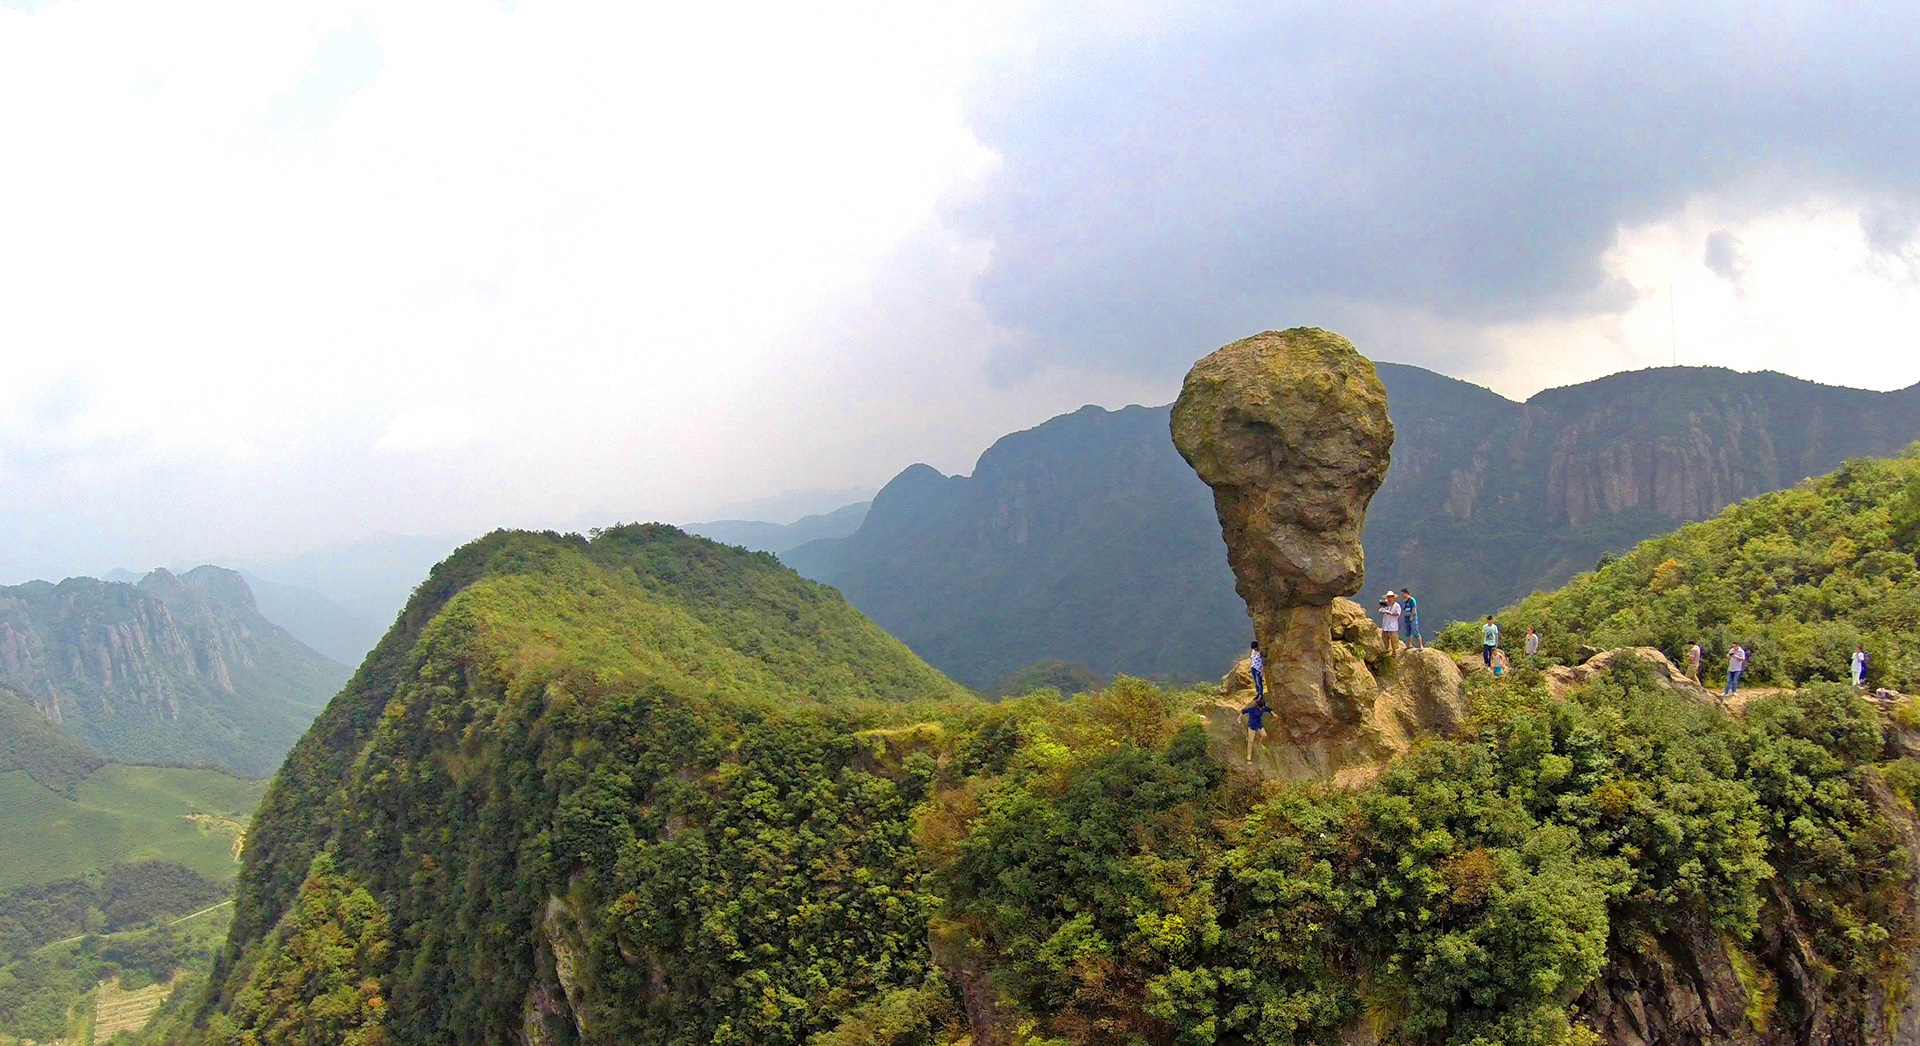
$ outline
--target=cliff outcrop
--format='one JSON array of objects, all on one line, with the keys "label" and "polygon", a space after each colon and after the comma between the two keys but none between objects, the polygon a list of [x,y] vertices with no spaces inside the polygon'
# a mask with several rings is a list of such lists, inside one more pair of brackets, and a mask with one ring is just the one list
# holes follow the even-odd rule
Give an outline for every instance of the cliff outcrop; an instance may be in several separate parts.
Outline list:
[{"label": "cliff outcrop", "polygon": [[1390,651],[1384,635],[1358,603],[1338,598],[1330,605],[1331,703],[1343,713],[1330,730],[1320,721],[1299,722],[1279,714],[1269,726],[1267,740],[1255,743],[1249,760],[1241,711],[1256,699],[1248,660],[1243,658],[1221,682],[1217,699],[1203,710],[1216,755],[1234,765],[1246,764],[1260,774],[1281,781],[1329,779],[1345,787],[1370,781],[1384,764],[1409,749],[1417,737],[1451,734],[1467,716],[1462,672],[1452,657],[1435,649]]},{"label": "cliff outcrop", "polygon": [[1211,489],[1237,591],[1246,604],[1265,657],[1268,697],[1292,737],[1321,747],[1344,748],[1360,720],[1348,692],[1359,688],[1353,655],[1334,646],[1331,602],[1358,590],[1365,568],[1360,536],[1368,502],[1386,474],[1393,433],[1386,411],[1386,394],[1370,364],[1345,338],[1319,329],[1300,328],[1242,339],[1212,353],[1191,368],[1169,418],[1175,447]]},{"label": "cliff outcrop", "polygon": [[[1369,501],[1386,473],[1394,432],[1386,411],[1386,394],[1371,365],[1347,340],[1324,330],[1306,328],[1260,334],[1225,346],[1194,365],[1170,414],[1173,443],[1211,490],[1239,596],[1245,601],[1265,658],[1264,684],[1276,722],[1251,759],[1264,774],[1287,780],[1327,778],[1354,783],[1372,776],[1383,762],[1407,750],[1418,733],[1451,732],[1465,715],[1459,669],[1439,651],[1396,650],[1360,605],[1341,597],[1358,590],[1365,570],[1360,536]],[[1249,667],[1244,661],[1222,685],[1222,701],[1207,711],[1210,731],[1231,758],[1239,711],[1255,698]]]},{"label": "cliff outcrop", "polygon": [[81,578],[0,588],[0,680],[20,693],[54,724],[111,759],[134,762],[206,762],[255,776],[268,774],[329,696],[346,680],[348,670],[311,650],[260,616],[244,579],[235,572],[208,566],[179,575],[157,569],[135,585]]}]

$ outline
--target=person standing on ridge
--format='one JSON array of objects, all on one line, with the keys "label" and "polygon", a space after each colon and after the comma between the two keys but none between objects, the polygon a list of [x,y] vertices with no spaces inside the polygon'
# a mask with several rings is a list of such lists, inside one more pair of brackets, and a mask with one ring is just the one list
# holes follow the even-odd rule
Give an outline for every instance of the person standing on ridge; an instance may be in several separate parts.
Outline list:
[{"label": "person standing on ridge", "polygon": [[1853,684],[1856,688],[1864,686],[1864,679],[1869,660],[1869,656],[1862,645],[1857,645],[1856,649],[1851,658],[1851,668]]},{"label": "person standing on ridge", "polygon": [[1704,655],[1701,645],[1696,641],[1690,645],[1684,656],[1686,676],[1698,684],[1701,680],[1701,669]]},{"label": "person standing on ridge", "polygon": [[1409,588],[1400,589],[1400,602],[1403,616],[1402,639],[1407,647],[1415,649],[1424,649],[1424,641],[1420,628],[1416,601]]},{"label": "person standing on ridge", "polygon": [[1728,679],[1723,693],[1723,697],[1737,693],[1740,681],[1749,659],[1748,651],[1740,644],[1736,643],[1729,652],[1729,658]]},{"label": "person standing on ridge", "polygon": [[1250,672],[1256,696],[1256,701],[1264,703],[1264,659],[1259,647],[1258,641],[1254,640],[1251,644],[1250,661]]},{"label": "person standing on ridge", "polygon": [[1257,696],[1254,703],[1241,710],[1241,714],[1247,717],[1248,723],[1247,748],[1247,763],[1252,764],[1255,739],[1265,740],[1264,716],[1273,713],[1262,697]]},{"label": "person standing on ridge", "polygon": [[1388,653],[1394,653],[1397,648],[1403,613],[1395,593],[1389,590],[1384,597],[1380,605],[1380,612],[1382,616],[1382,628]]},{"label": "person standing on ridge", "polygon": [[1482,627],[1483,641],[1483,662],[1489,669],[1493,666],[1493,654],[1498,644],[1500,630],[1493,617],[1489,614],[1485,619]]},{"label": "person standing on ridge", "polygon": [[1524,651],[1529,659],[1537,657],[1540,645],[1540,637],[1534,628],[1529,627],[1524,640]]}]

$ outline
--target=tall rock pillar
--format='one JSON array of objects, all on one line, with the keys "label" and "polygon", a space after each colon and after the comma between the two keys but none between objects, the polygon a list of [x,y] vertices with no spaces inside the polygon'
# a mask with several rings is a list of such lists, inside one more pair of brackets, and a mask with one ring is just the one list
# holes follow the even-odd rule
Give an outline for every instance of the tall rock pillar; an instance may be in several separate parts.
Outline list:
[{"label": "tall rock pillar", "polygon": [[1365,713],[1345,706],[1350,689],[1336,679],[1344,661],[1333,649],[1330,605],[1335,598],[1357,592],[1363,577],[1362,527],[1367,506],[1386,474],[1393,437],[1385,391],[1372,366],[1344,337],[1315,327],[1263,333],[1229,344],[1199,361],[1189,372],[1171,414],[1172,437],[1181,454],[1212,489],[1238,592],[1249,608],[1265,658],[1268,696],[1292,738],[1303,741],[1351,728]]}]

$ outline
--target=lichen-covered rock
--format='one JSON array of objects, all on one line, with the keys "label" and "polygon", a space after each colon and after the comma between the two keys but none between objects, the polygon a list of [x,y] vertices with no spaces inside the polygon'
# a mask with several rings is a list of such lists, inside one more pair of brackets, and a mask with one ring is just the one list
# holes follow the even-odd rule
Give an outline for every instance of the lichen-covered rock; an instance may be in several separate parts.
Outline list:
[{"label": "lichen-covered rock", "polygon": [[1438,650],[1403,650],[1369,666],[1346,640],[1333,643],[1329,654],[1328,705],[1336,712],[1333,720],[1294,719],[1279,711],[1269,720],[1266,739],[1255,743],[1252,759],[1247,758],[1245,724],[1239,712],[1255,700],[1248,662],[1242,659],[1223,679],[1218,695],[1201,709],[1215,752],[1223,758],[1280,781],[1331,780],[1342,787],[1359,786],[1372,779],[1383,765],[1407,751],[1419,736],[1452,733],[1464,720],[1467,712],[1461,672],[1450,657]]},{"label": "lichen-covered rock", "polygon": [[1589,683],[1612,668],[1623,655],[1637,657],[1647,664],[1656,684],[1703,703],[1718,705],[1719,697],[1691,679],[1662,652],[1654,647],[1627,647],[1614,650],[1594,652],[1578,666],[1550,666],[1542,672],[1551,696],[1558,700],[1569,690]]},{"label": "lichen-covered rock", "polygon": [[1333,669],[1330,603],[1359,589],[1364,567],[1360,535],[1367,505],[1386,474],[1393,436],[1384,389],[1371,364],[1344,337],[1312,327],[1259,334],[1223,347],[1197,363],[1188,374],[1170,416],[1174,445],[1212,490],[1237,589],[1249,609],[1266,658],[1269,699],[1293,731],[1314,734],[1358,726],[1339,718],[1328,689]]},{"label": "lichen-covered rock", "polygon": [[1364,661],[1370,664],[1377,663],[1385,657],[1388,651],[1384,632],[1375,624],[1361,605],[1349,599],[1335,598],[1330,605],[1331,628],[1332,636],[1336,641],[1346,643],[1354,647]]}]

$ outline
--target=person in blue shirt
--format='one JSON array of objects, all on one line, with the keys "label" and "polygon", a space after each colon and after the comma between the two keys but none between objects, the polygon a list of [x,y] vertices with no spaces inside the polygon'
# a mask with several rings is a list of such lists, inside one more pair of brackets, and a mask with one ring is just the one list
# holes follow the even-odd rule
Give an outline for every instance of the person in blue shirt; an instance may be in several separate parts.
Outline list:
[{"label": "person in blue shirt", "polygon": [[1405,646],[1415,649],[1424,649],[1424,642],[1419,623],[1417,603],[1409,588],[1400,589],[1400,600],[1403,618],[1401,636]]},{"label": "person in blue shirt", "polygon": [[1252,764],[1255,739],[1265,740],[1264,717],[1273,713],[1262,696],[1257,696],[1253,704],[1241,710],[1241,714],[1248,719],[1247,762]]},{"label": "person in blue shirt", "polygon": [[1250,664],[1252,681],[1258,701],[1264,701],[1264,660],[1257,639],[1251,643]]}]

